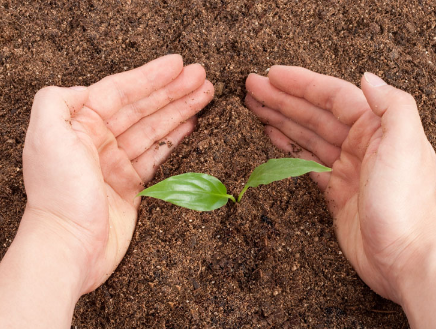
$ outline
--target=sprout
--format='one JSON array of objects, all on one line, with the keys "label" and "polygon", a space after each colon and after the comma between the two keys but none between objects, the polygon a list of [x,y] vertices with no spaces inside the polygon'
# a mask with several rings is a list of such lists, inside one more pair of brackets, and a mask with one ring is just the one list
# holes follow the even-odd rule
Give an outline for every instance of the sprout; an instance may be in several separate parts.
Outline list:
[{"label": "sprout", "polygon": [[299,176],[311,172],[327,172],[332,170],[315,162],[301,159],[287,158],[281,159],[271,159],[267,162],[259,166],[253,171],[244,187],[236,200],[234,196],[227,194],[227,189],[221,181],[214,177],[206,174],[198,173],[187,173],[171,177],[160,182],[140,192],[137,196],[148,196],[163,200],[179,206],[198,211],[209,211],[217,209],[225,205],[230,198],[234,202],[239,202],[246,191],[250,187],[256,187],[260,185],[265,185],[275,181],[281,180],[286,178]]}]

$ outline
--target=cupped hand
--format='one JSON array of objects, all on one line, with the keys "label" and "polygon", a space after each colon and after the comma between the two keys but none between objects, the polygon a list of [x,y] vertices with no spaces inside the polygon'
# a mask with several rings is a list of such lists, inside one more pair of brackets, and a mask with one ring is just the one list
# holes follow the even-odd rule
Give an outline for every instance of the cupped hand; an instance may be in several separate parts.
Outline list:
[{"label": "cupped hand", "polygon": [[212,84],[205,79],[205,72],[201,65],[195,64],[184,67],[180,55],[169,55],[155,60],[139,68],[107,77],[87,88],[83,87],[68,88],[48,87],[39,91],[35,97],[23,155],[24,178],[28,201],[20,229],[32,232],[42,229],[59,238],[59,248],[65,246],[75,253],[80,264],[69,264],[73,266],[80,266],[84,275],[80,295],[93,290],[105,281],[118,265],[127,250],[135,227],[140,199],[135,197],[145,183],[151,180],[158,167],[181,140],[193,130],[195,123],[195,114],[212,100],[214,92]]},{"label": "cupped hand", "polygon": [[266,125],[266,131],[275,145],[297,157],[318,161],[333,168],[332,173],[310,174],[323,191],[333,217],[339,243],[344,253],[363,280],[375,291],[385,297],[404,305],[406,290],[429,276],[428,269],[434,274],[434,257],[436,226],[436,155],[424,133],[414,99],[409,94],[387,85],[375,75],[368,73],[362,78],[362,90],[352,84],[339,79],[322,75],[297,67],[273,66],[267,78],[253,74],[248,77],[246,84],[247,89],[246,104]]}]

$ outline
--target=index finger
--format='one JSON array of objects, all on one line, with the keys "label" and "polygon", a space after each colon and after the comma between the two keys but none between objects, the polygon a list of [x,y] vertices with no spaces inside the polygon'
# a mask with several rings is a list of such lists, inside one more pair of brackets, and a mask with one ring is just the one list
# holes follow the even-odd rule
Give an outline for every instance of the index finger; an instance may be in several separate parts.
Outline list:
[{"label": "index finger", "polygon": [[155,91],[167,85],[177,77],[181,72],[183,68],[183,58],[179,55],[167,55],[154,60],[142,66],[129,71],[116,74],[106,77],[89,87],[89,100],[85,105],[98,113],[103,120],[110,118],[115,113],[124,106],[140,100],[148,96]]},{"label": "index finger", "polygon": [[302,98],[315,105],[321,108],[332,112],[337,119],[343,123],[349,126],[353,125],[364,112],[370,109],[363,92],[358,87],[353,84],[338,78],[320,74],[301,67],[285,66],[276,65],[270,68],[268,76],[271,84],[277,88],[291,95]]}]

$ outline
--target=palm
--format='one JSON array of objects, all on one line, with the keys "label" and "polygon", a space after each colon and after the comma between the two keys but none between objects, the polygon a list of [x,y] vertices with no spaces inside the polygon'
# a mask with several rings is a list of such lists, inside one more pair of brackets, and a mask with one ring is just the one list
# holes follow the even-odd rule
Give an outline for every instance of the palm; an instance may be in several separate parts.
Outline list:
[{"label": "palm", "polygon": [[[407,202],[412,205],[411,209],[421,209],[424,203],[434,208],[434,199],[436,163],[434,153],[424,134],[416,111],[403,123],[398,120],[398,115],[389,113],[383,116],[384,123],[399,126],[387,133],[383,130],[380,117],[371,110],[362,91],[354,85],[338,79],[317,74],[298,67],[272,67],[268,78],[252,75],[247,79],[247,91],[246,104],[266,124],[266,131],[276,146],[290,152],[295,156],[321,162],[333,168],[332,173],[311,174],[325,195],[330,210],[334,218],[338,239],[343,251],[363,280],[376,291],[386,297],[398,300],[391,292],[390,280],[414,252],[403,252],[416,238],[415,232],[419,231],[415,223],[405,220],[418,214],[404,214],[403,204]],[[419,127],[414,132],[408,126]],[[294,142],[303,148],[299,151]],[[412,173],[423,173],[418,177]],[[418,156],[421,161],[415,161]]]},{"label": "palm", "polygon": [[[163,57],[134,70],[108,77],[89,87],[89,97],[82,109],[72,115],[72,126],[81,142],[78,147],[84,147],[90,156],[100,160],[87,170],[83,164],[79,165],[81,169],[79,194],[89,195],[84,204],[77,205],[81,215],[74,214],[71,219],[85,229],[84,240],[85,248],[95,255],[98,266],[94,266],[96,272],[91,274],[93,283],[89,290],[96,288],[111,274],[126,252],[135,227],[140,198],[134,198],[146,182],[150,181],[158,167],[181,140],[192,131],[195,124],[194,115],[206,105],[213,97],[213,87],[205,78],[204,69],[199,65],[192,65],[184,68],[180,55]],[[168,142],[164,147],[160,146],[161,141]]]},{"label": "palm", "polygon": [[[324,192],[329,208],[335,219],[335,226],[340,244],[346,256],[352,263],[359,274],[367,283],[381,294],[387,296],[385,287],[379,287],[381,279],[373,274],[375,265],[367,256],[367,252],[372,255],[382,252],[389,243],[385,238],[377,239],[377,233],[381,232],[372,227],[371,232],[365,232],[363,222],[365,218],[371,220],[371,225],[378,220],[371,215],[371,210],[366,206],[375,204],[383,199],[382,195],[390,193],[388,185],[381,193],[372,185],[368,185],[368,173],[371,174],[371,169],[364,160],[370,152],[377,151],[378,145],[370,141],[380,126],[380,118],[368,112],[361,116],[351,129],[341,148],[341,154],[332,164],[333,169]],[[392,237],[391,233],[384,230],[382,235]],[[355,137],[358,132],[359,138]]]}]

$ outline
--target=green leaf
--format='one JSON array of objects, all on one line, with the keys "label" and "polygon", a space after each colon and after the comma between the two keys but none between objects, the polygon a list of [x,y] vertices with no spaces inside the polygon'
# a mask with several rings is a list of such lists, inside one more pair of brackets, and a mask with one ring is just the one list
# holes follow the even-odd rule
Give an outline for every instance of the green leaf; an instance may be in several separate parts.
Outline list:
[{"label": "green leaf", "polygon": [[317,172],[324,172],[331,171],[330,168],[323,166],[316,162],[292,158],[283,158],[279,159],[271,159],[267,162],[257,167],[252,173],[243,189],[238,197],[238,202],[240,201],[246,190],[250,187],[256,187],[260,185],[265,185],[275,181],[281,180],[286,178],[299,176],[312,171]]},{"label": "green leaf", "polygon": [[227,203],[228,199],[232,199],[236,203],[234,196],[227,194],[226,188],[221,181],[214,177],[206,174],[196,173],[186,173],[179,175],[170,177],[140,192],[137,196],[147,196],[163,200],[179,206],[198,211],[210,211],[221,207]]}]

